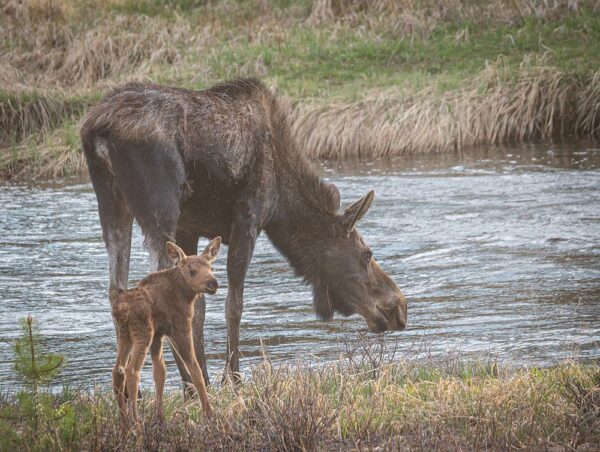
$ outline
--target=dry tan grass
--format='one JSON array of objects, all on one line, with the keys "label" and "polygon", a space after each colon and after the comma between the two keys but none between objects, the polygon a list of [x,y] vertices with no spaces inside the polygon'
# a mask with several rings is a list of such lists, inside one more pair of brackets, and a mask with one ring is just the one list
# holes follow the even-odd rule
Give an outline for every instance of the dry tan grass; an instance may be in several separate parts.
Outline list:
[{"label": "dry tan grass", "polygon": [[0,3],[0,7],[3,14],[10,19],[17,21],[26,22],[41,20],[63,21],[69,18],[74,11],[72,4],[64,0],[6,0]]},{"label": "dry tan grass", "polygon": [[[181,17],[171,20],[141,15],[103,15],[90,26],[85,27],[75,21],[64,21],[52,16],[40,18],[38,14],[32,14],[29,7],[15,8],[11,9],[12,20],[5,20],[0,35],[6,45],[0,45],[3,67],[0,71],[0,80],[4,91],[14,92],[25,89],[50,90],[60,89],[80,92],[95,86],[101,81],[109,79],[113,83],[124,76],[137,78],[153,76],[161,65],[177,64],[182,56],[182,51],[192,46],[204,45],[210,37],[208,30],[192,30],[190,23]],[[50,4],[52,0],[43,0]]]},{"label": "dry tan grass", "polygon": [[59,95],[43,95],[35,93],[28,94],[22,93],[11,95],[6,94],[0,100],[0,146],[4,147],[21,141],[32,134],[39,135],[59,126],[67,119],[80,116],[89,100],[85,99],[69,98]]},{"label": "dry tan grass", "polygon": [[166,398],[166,422],[161,425],[154,413],[154,397],[147,392],[141,403],[142,423],[140,431],[121,432],[114,397],[105,393],[57,395],[55,403],[57,407],[67,399],[65,411],[77,422],[48,416],[35,429],[20,419],[18,399],[0,396],[0,427],[5,434],[0,440],[0,448],[36,450],[269,450],[439,450],[444,451],[485,450],[596,450],[600,445],[600,372],[598,367],[567,363],[554,368],[509,370],[494,363],[469,363],[454,361],[426,364],[400,360],[392,362],[372,356],[366,360],[375,364],[356,366],[341,362],[318,366],[301,363],[294,366],[275,367],[268,360],[253,369],[249,378],[240,386],[227,385],[210,390],[214,415],[209,421],[204,417],[197,401],[182,402],[178,390]]},{"label": "dry tan grass", "polygon": [[583,6],[590,7],[596,11],[600,10],[600,2],[596,0],[492,0],[488,1],[450,0],[443,1],[429,0],[313,0],[309,22],[315,26],[335,22],[361,22],[373,25],[380,21],[393,21],[397,23],[395,30],[402,30],[407,34],[429,34],[440,22],[465,21],[476,23],[491,21],[511,24],[529,17],[544,18],[556,18],[568,11],[577,11]]},{"label": "dry tan grass", "polygon": [[504,65],[500,62],[490,66],[470,82],[467,89],[438,95],[431,88],[413,95],[389,91],[366,97],[359,102],[328,105],[296,105],[291,111],[293,132],[310,157],[331,159],[372,158],[414,153],[436,153],[461,150],[470,146],[562,138],[571,136],[600,137],[600,71],[588,80],[581,80],[556,69],[540,67],[532,71],[523,67],[515,80],[506,80]]}]

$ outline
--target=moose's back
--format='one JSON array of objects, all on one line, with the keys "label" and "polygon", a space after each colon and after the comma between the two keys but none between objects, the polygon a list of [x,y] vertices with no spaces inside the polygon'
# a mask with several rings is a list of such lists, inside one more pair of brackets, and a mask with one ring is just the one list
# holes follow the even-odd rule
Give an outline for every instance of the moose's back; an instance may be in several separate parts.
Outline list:
[{"label": "moose's back", "polygon": [[[242,180],[252,168],[258,152],[264,151],[264,145],[269,142],[272,131],[270,111],[275,100],[272,94],[258,80],[240,80],[222,84],[206,90],[197,91],[144,83],[130,83],[116,89],[105,97],[102,101],[89,109],[83,120],[81,128],[82,138],[92,140],[91,146],[107,164],[114,165],[115,154],[126,152],[130,154],[137,152],[149,154],[148,149],[157,149],[161,152],[167,152],[180,159],[188,172],[190,167],[201,165],[214,177],[224,178],[233,183]],[[126,156],[127,161],[135,160],[138,156]]]}]

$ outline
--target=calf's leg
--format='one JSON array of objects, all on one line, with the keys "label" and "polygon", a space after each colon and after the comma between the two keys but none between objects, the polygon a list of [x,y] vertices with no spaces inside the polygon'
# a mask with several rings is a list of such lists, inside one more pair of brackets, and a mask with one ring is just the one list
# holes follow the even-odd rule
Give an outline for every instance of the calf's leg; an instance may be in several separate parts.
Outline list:
[{"label": "calf's leg", "polygon": [[151,342],[151,334],[146,337],[135,338],[133,343],[129,361],[126,370],[126,386],[129,397],[128,399],[130,411],[132,418],[135,423],[139,422],[137,407],[137,402],[138,390],[141,378],[141,370]]},{"label": "calf's leg", "polygon": [[125,403],[125,369],[131,350],[131,341],[128,335],[124,334],[120,334],[118,339],[117,356],[116,362],[112,372],[113,382],[113,390],[117,399],[121,422],[125,425],[127,421],[127,417]]},{"label": "calf's leg", "polygon": [[166,375],[166,369],[162,353],[163,349],[163,344],[162,337],[155,336],[151,346],[151,351],[153,371],[153,377],[155,385],[156,398],[157,402],[157,412],[158,418],[162,421],[164,420],[163,403],[163,398],[164,386]]},{"label": "calf's leg", "polygon": [[[204,325],[205,317],[206,299],[204,295],[200,295],[195,299],[194,315],[192,325],[193,339],[196,358],[201,368],[206,386],[210,384],[205,355],[204,338]],[[197,255],[198,251],[198,245],[199,235],[190,233],[182,230],[178,230],[176,235],[177,243],[187,255]]]},{"label": "calf's leg", "polygon": [[196,359],[192,337],[191,330],[183,330],[183,329],[172,337],[176,351],[180,356],[184,363],[188,371],[192,381],[197,391],[204,411],[206,416],[211,416],[212,412],[208,398],[205,384],[200,367]]}]

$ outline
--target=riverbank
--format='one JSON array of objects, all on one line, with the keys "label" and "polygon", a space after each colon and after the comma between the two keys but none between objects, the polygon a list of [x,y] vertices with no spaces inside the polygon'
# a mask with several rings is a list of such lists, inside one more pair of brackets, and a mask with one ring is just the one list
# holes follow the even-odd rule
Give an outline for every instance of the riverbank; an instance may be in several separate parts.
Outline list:
[{"label": "riverbank", "polygon": [[0,71],[0,179],[56,178],[85,173],[76,126],[85,109],[111,87],[129,80],[145,80],[197,89],[204,88],[224,79],[257,75],[289,102],[294,133],[310,157],[335,159],[368,158],[406,154],[462,151],[470,146],[544,140],[564,140],[573,137],[600,138],[600,3],[592,0],[544,2],[495,0],[487,3],[458,0],[447,2],[324,0],[293,2],[278,0],[156,2],[152,0],[106,0],[102,2],[55,0],[5,1],[0,21],[0,54],[4,63]]},{"label": "riverbank", "polygon": [[380,447],[396,450],[506,450],[515,448],[537,450],[596,450],[600,445],[600,370],[597,365],[585,365],[569,362],[552,368],[506,369],[493,362],[475,363],[452,361],[428,365],[405,362],[384,365],[377,355],[369,355],[350,364],[333,363],[322,368],[299,364],[292,367],[274,367],[267,361],[254,368],[247,381],[240,386],[226,385],[209,390],[214,412],[212,419],[206,421],[196,400],[184,403],[178,391],[169,393],[166,399],[166,422],[161,425],[153,414],[154,395],[147,391],[140,403],[143,416],[141,432],[121,433],[114,397],[103,389],[92,391],[65,390],[50,397],[51,415],[39,416],[36,426],[30,416],[31,408],[23,405],[27,397],[3,394],[0,400],[0,450],[282,450],[369,449]]}]

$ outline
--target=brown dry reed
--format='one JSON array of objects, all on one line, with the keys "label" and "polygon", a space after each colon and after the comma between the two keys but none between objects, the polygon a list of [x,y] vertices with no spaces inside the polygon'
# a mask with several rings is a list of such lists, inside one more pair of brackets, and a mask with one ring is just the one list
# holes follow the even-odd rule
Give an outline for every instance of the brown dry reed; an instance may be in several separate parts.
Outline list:
[{"label": "brown dry reed", "polygon": [[[502,62],[491,65],[471,81],[466,89],[439,94],[430,88],[411,95],[391,91],[369,95],[357,102],[325,105],[321,103],[299,103],[288,109],[292,130],[301,147],[310,158],[331,159],[377,158],[419,153],[423,154],[459,151],[478,145],[515,143],[539,140],[560,140],[576,137],[600,139],[600,71],[587,80],[569,76],[556,69],[540,67],[533,71],[524,68],[515,77],[506,80]],[[57,134],[48,134],[45,147],[25,142],[13,146],[13,152],[0,154],[2,173],[16,179],[30,177],[51,178],[86,172],[81,152],[74,152],[73,147],[65,144]],[[25,103],[0,103],[0,122],[21,135],[37,128],[48,130],[61,121],[62,115],[73,117],[81,112],[82,106],[41,98]],[[6,144],[11,136],[0,137]]]},{"label": "brown dry reed", "polygon": [[293,129],[295,135],[308,155],[315,158],[335,159],[372,158],[418,153],[437,153],[462,150],[475,145],[511,143],[572,137],[600,138],[600,70],[588,79],[582,80],[550,67],[523,68],[509,79],[508,72],[501,61],[490,65],[461,90],[438,94],[430,88],[412,95],[390,91],[367,96],[358,102],[324,106],[299,104],[291,110]]},{"label": "brown dry reed", "polygon": [[[188,22],[178,16],[173,22],[160,17],[150,17],[143,15],[106,15],[85,25],[78,22],[77,18],[69,19],[65,12],[43,18],[31,12],[32,5],[48,3],[61,11],[68,10],[69,3],[57,0],[32,0],[20,2],[10,0],[4,10],[7,15],[3,24],[2,37],[8,45],[3,46],[3,68],[0,73],[0,80],[5,91],[24,91],[28,89],[42,91],[61,89],[71,92],[73,87],[79,92],[93,86],[98,82],[109,79],[118,80],[120,76],[151,76],[154,68],[162,64],[174,64],[181,58],[182,50],[193,41],[202,42],[202,30],[192,30]],[[57,5],[66,5],[59,9]]]}]

